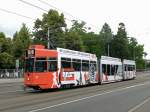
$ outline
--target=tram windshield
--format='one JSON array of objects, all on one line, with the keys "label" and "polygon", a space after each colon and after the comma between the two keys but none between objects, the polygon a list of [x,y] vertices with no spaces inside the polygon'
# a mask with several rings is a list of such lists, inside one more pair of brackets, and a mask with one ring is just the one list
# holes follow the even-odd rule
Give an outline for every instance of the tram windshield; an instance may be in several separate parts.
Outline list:
[{"label": "tram windshield", "polygon": [[25,66],[25,71],[28,72],[44,72],[49,71],[50,72],[57,71],[57,59],[55,58],[48,58],[48,60],[45,58],[28,58],[30,59],[26,59]]},{"label": "tram windshield", "polygon": [[26,59],[25,64],[25,72],[33,72],[34,62],[34,58],[28,58],[30,59]]}]

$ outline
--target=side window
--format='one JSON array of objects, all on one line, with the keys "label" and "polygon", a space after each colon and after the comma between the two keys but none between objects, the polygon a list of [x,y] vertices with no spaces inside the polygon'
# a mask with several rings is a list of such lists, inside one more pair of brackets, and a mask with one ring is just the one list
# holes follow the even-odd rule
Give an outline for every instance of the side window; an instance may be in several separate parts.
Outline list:
[{"label": "side window", "polygon": [[125,69],[125,71],[128,71],[128,66],[126,65],[124,65]]},{"label": "side window", "polygon": [[89,71],[89,61],[83,60],[82,61],[82,71]]},{"label": "side window", "polygon": [[134,65],[131,65],[131,71],[135,70],[134,69]]},{"label": "side window", "polygon": [[133,65],[133,72],[135,69],[135,65]]},{"label": "side window", "polygon": [[61,58],[61,67],[64,68],[72,68],[71,65],[71,59],[69,58]]},{"label": "side window", "polygon": [[115,65],[111,65],[111,75],[114,75],[115,73]]},{"label": "side window", "polygon": [[38,72],[43,72],[47,71],[47,63],[46,58],[36,58],[35,65],[35,71]]},{"label": "side window", "polygon": [[106,71],[106,64],[102,64],[102,71],[105,75]]},{"label": "side window", "polygon": [[75,71],[81,71],[81,60],[77,59],[72,59],[72,64]]},{"label": "side window", "polygon": [[128,71],[131,71],[131,67],[132,66],[128,65]]},{"label": "side window", "polygon": [[118,65],[115,65],[115,74],[119,73],[118,72]]},{"label": "side window", "polygon": [[107,65],[107,75],[111,75],[110,70],[110,65]]},{"label": "side window", "polygon": [[55,58],[48,58],[48,71],[57,71],[57,59]]}]

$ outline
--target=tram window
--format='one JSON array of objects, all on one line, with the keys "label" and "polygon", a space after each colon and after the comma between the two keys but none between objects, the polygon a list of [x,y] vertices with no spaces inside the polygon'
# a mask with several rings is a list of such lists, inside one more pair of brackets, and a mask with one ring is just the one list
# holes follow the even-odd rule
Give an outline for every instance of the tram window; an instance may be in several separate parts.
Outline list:
[{"label": "tram window", "polygon": [[81,60],[75,59],[72,60],[73,67],[75,71],[81,71]]},{"label": "tram window", "polygon": [[102,64],[102,71],[105,75],[106,71],[106,64]]},{"label": "tram window", "polygon": [[128,65],[128,71],[132,71],[132,65]]},{"label": "tram window", "polygon": [[128,66],[127,65],[123,65],[125,66],[125,71],[128,71]]},{"label": "tram window", "polygon": [[62,68],[71,68],[71,59],[69,58],[61,58],[61,64]]},{"label": "tram window", "polygon": [[130,71],[130,66],[128,65],[127,71]]},{"label": "tram window", "polygon": [[111,75],[114,75],[115,73],[115,65],[111,65]]},{"label": "tram window", "polygon": [[130,65],[130,71],[133,71],[134,69],[134,65]]},{"label": "tram window", "polygon": [[38,72],[43,72],[47,71],[47,65],[46,58],[36,58],[35,65],[35,71]]},{"label": "tram window", "polygon": [[26,59],[25,62],[25,72],[33,72],[34,63],[34,59],[32,58],[28,58],[30,59]]},{"label": "tram window", "polygon": [[115,65],[115,74],[119,73],[118,72],[118,65]]},{"label": "tram window", "polygon": [[89,61],[82,60],[82,71],[89,71]]},{"label": "tram window", "polygon": [[135,65],[133,65],[133,72],[135,69]]},{"label": "tram window", "polygon": [[56,58],[49,58],[48,61],[48,71],[57,71],[57,62]]},{"label": "tram window", "polygon": [[107,65],[107,75],[111,75],[110,70],[110,65]]},{"label": "tram window", "polygon": [[130,65],[130,71],[132,71],[132,65]]}]

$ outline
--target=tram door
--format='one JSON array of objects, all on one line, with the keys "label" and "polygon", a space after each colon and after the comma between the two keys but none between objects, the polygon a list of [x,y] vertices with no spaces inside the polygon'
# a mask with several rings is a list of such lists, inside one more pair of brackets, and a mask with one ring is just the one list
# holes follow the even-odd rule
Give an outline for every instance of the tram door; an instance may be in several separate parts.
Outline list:
[{"label": "tram door", "polygon": [[91,83],[96,81],[96,75],[97,69],[97,65],[96,61],[90,61],[89,68],[89,78]]}]

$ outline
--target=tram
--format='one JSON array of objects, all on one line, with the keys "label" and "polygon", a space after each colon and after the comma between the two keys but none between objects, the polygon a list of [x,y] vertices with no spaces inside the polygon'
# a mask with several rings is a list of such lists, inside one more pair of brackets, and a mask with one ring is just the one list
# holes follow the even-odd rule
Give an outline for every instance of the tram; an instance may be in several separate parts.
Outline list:
[{"label": "tram", "polygon": [[25,63],[24,82],[24,88],[43,89],[64,88],[68,87],[70,88],[74,86],[88,85],[93,84],[99,84],[112,82],[125,80],[134,78],[136,77],[135,72],[136,68],[135,65],[135,61],[131,60],[125,60],[121,61],[121,59],[105,56],[101,56],[101,59],[98,59],[95,54],[88,53],[71,50],[62,48],[58,48],[55,50],[46,49],[43,45],[32,45],[26,51]]},{"label": "tram", "polygon": [[123,62],[123,75],[124,77],[123,78],[124,80],[133,79],[136,77],[136,66],[135,61],[132,60],[128,60],[124,59]]}]

